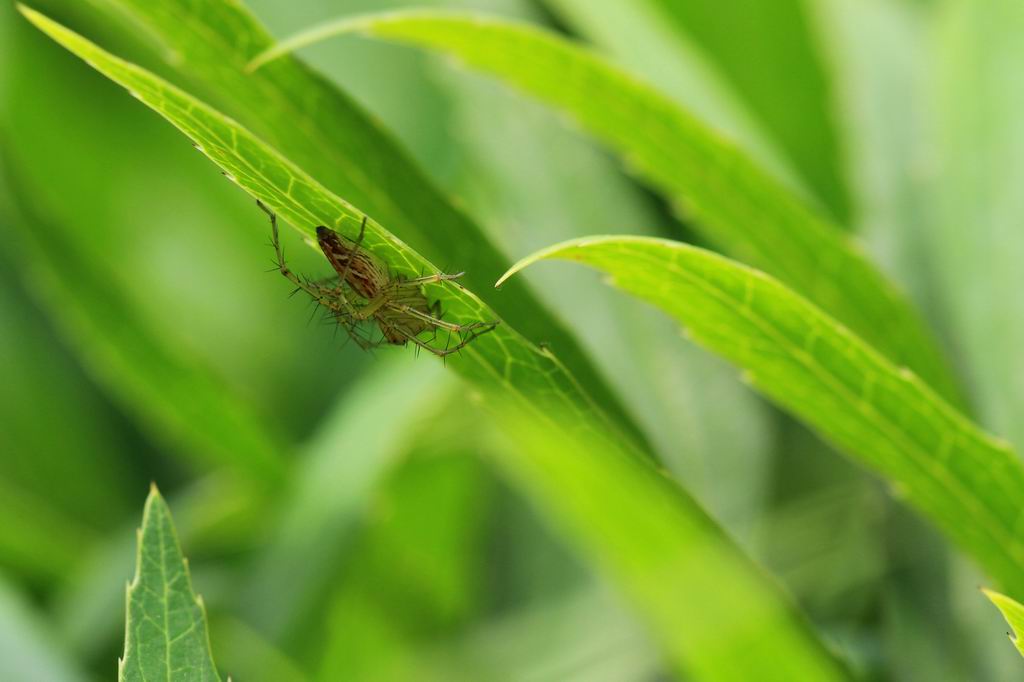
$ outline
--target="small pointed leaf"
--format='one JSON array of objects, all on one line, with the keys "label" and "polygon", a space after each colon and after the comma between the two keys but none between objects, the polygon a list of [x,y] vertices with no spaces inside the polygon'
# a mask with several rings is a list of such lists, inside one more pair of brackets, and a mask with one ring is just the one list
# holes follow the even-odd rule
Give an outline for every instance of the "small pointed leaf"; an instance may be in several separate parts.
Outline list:
[{"label": "small pointed leaf", "polygon": [[219,682],[219,677],[213,662],[204,607],[201,600],[193,591],[187,563],[182,553],[169,509],[154,485],[146,502],[139,536],[136,575],[128,587],[128,597],[125,651],[119,666],[119,682]]}]

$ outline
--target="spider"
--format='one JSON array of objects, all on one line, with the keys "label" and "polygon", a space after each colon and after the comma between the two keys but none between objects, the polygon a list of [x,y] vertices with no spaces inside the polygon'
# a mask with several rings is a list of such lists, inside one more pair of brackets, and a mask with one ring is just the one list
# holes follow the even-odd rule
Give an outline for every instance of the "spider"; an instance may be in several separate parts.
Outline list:
[{"label": "spider", "polygon": [[[276,256],[276,268],[300,290],[304,291],[319,305],[328,310],[331,315],[364,350],[385,344],[406,346],[409,342],[441,358],[459,351],[479,336],[493,330],[499,322],[477,322],[461,325],[442,320],[440,300],[431,305],[421,289],[424,284],[458,280],[465,273],[449,274],[440,273],[413,278],[394,277],[367,251],[360,248],[365,232],[367,217],[363,218],[358,238],[353,242],[325,226],[318,226],[316,230],[318,245],[337,274],[337,281],[319,282],[297,276],[287,267],[279,241],[276,213],[258,200],[257,205],[269,216],[272,229],[272,242]],[[362,333],[360,323],[373,319],[383,335],[376,343]],[[438,330],[448,331],[448,343],[442,350],[419,337],[431,329],[433,334],[429,341],[435,340]],[[459,343],[449,348],[452,333],[459,337]],[[350,300],[349,292],[353,293],[361,302]]]}]

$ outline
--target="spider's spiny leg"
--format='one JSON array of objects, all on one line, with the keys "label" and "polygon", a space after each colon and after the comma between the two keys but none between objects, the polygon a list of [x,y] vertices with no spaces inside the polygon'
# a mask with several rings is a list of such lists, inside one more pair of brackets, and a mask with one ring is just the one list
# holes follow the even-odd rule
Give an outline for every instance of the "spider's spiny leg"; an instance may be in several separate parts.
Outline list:
[{"label": "spider's spiny leg", "polygon": [[424,312],[406,304],[390,301],[385,304],[391,309],[421,320],[433,326],[455,332],[468,331],[472,331],[477,329],[492,328],[498,324],[497,322],[475,322],[464,325],[449,322]]},{"label": "spider's spiny leg", "polygon": [[463,272],[452,274],[438,273],[431,275],[422,276],[405,280],[396,280],[392,282],[392,286],[396,288],[411,287],[417,287],[426,284],[457,280],[466,274]]},{"label": "spider's spiny leg", "polygon": [[272,244],[274,248],[276,256],[276,266],[280,273],[299,288],[295,291],[302,290],[315,298],[319,296],[318,292],[312,288],[301,278],[296,275],[288,268],[279,239],[279,233],[276,214],[268,207],[257,199],[257,205],[268,215],[272,229]]}]

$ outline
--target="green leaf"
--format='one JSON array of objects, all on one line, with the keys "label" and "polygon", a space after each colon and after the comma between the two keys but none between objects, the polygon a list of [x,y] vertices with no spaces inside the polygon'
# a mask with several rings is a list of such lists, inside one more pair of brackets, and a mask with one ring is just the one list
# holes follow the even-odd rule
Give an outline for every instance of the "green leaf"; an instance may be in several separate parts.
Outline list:
[{"label": "green leaf", "polygon": [[376,120],[318,74],[296,60],[284,59],[254,74],[245,71],[250,60],[273,44],[273,39],[242,3],[226,0],[91,0],[94,4],[111,9],[111,14],[127,18],[151,44],[154,37],[172,68],[202,88],[232,116],[338,196],[346,198],[431,262],[465,268],[463,283],[524,336],[535,343],[541,342],[558,351],[559,358],[591,398],[639,441],[645,439],[578,343],[521,282],[497,294],[489,285],[510,263],[463,210],[441,194]]},{"label": "green leaf", "polygon": [[705,52],[787,153],[803,179],[835,216],[844,221],[849,218],[850,208],[842,171],[842,155],[833,120],[830,86],[819,49],[808,24],[813,10],[801,0],[777,0],[767,3],[757,0],[735,0],[726,4],[715,0],[652,0],[667,26],[682,38],[692,40]]},{"label": "green leaf", "polygon": [[76,517],[53,508],[52,502],[46,497],[0,477],[0,559],[5,570],[40,578],[58,580],[66,576],[66,567],[74,563],[95,539],[95,529],[85,525]]},{"label": "green leaf", "polygon": [[142,415],[142,423],[155,431],[160,438],[208,467],[212,463],[228,467],[254,481],[278,483],[285,474],[280,444],[268,433],[252,410],[192,356],[162,339],[143,319],[109,277],[77,249],[64,247],[69,242],[62,226],[40,217],[27,192],[14,184],[17,179],[8,156],[0,152],[0,209],[16,230],[15,247],[25,255],[32,291],[55,311],[56,324],[83,347],[88,369],[117,396],[126,408]]},{"label": "green leaf", "polygon": [[[351,539],[373,493],[410,446],[423,423],[438,418],[438,411],[444,409],[459,382],[435,363],[424,363],[410,357],[389,359],[345,394],[335,410],[326,416],[299,463],[294,483],[282,506],[282,511],[251,568],[241,595],[241,611],[266,634],[295,633],[297,623],[310,612],[351,552]],[[306,557],[297,566],[296,556]],[[353,456],[338,456],[343,450]]]},{"label": "green leaf", "polygon": [[[330,192],[299,168],[230,119],[142,69],[110,55],[87,40],[24,6],[21,11],[40,29],[132,93],[183,131],[242,188],[262,200],[311,237],[314,225],[329,225],[353,237],[364,214]],[[466,377],[486,401],[497,396],[531,413],[538,420],[550,421],[555,413],[562,416],[557,428],[620,448],[644,468],[651,465],[643,454],[632,448],[613,423],[604,419],[597,407],[550,351],[535,347],[507,324],[467,345],[461,357],[449,358],[448,365]],[[437,270],[429,263],[370,219],[363,244],[396,272],[406,274]],[[429,295],[443,303],[447,317],[457,323],[493,319],[494,313],[468,290],[459,286],[429,286]],[[829,655],[808,630],[771,635],[778,648],[773,652],[779,659],[832,661]],[[757,613],[788,612],[789,608],[772,585],[745,564],[734,568],[751,576],[749,599],[757,599]],[[751,603],[731,601],[727,584],[705,596],[718,595],[720,611],[735,619],[751,608]],[[690,524],[698,528],[715,527],[678,488],[674,494],[684,502],[679,513],[696,515]],[[719,647],[727,648],[743,644],[746,640],[727,638]],[[675,576],[664,577],[677,580],[679,590],[685,594],[689,584]],[[734,547],[725,555],[743,563]],[[743,651],[737,648],[734,659],[743,659]],[[823,675],[821,679],[835,679],[835,675]],[[758,673],[751,667],[747,678]],[[828,671],[830,662],[820,667]]]},{"label": "green leaf", "polygon": [[26,594],[21,593],[0,574],[0,658],[3,662],[4,679],[13,681],[24,680],[45,680],[49,682],[84,682],[88,678],[66,651],[66,642],[60,640]]},{"label": "green leaf", "polygon": [[837,228],[757,166],[744,153],[706,128],[671,100],[597,56],[554,35],[529,26],[480,16],[431,11],[408,11],[343,20],[316,27],[279,44],[256,59],[253,66],[263,65],[286,53],[335,34],[358,31],[368,35],[438,50],[499,78],[572,115],[585,129],[617,150],[636,173],[659,190],[710,239],[737,258],[773,274],[836,317],[898,363],[908,365],[950,399],[956,399],[956,388],[932,339],[905,299]]},{"label": "green leaf", "polygon": [[119,663],[119,681],[124,682],[152,682],[157,679],[172,682],[204,682],[220,680],[212,659],[204,605],[193,591],[187,561],[183,556],[169,509],[154,485],[147,499],[139,532],[136,574],[127,591],[127,619],[124,657]]},{"label": "green leaf", "polygon": [[376,500],[345,572],[341,576],[316,629],[327,636],[315,679],[325,681],[425,680],[446,678],[430,674],[431,662],[420,654],[427,645],[450,639],[465,628],[480,605],[479,595],[487,562],[484,553],[489,535],[487,521],[494,504],[493,477],[486,475],[482,462],[471,450],[452,447],[450,442],[437,451],[416,453],[395,470],[377,491]]},{"label": "green leaf", "polygon": [[498,442],[493,450],[499,463],[538,506],[554,520],[564,536],[619,585],[648,622],[651,634],[661,645],[673,667],[700,680],[815,680],[846,679],[846,674],[827,652],[802,646],[810,631],[805,620],[785,599],[763,593],[760,569],[745,559],[711,520],[667,478],[609,443],[585,435],[571,438],[555,426],[565,415],[553,414],[550,420],[540,420],[510,404],[504,424],[513,440]]},{"label": "green leaf", "polygon": [[722,75],[692,41],[667,27],[667,22],[657,8],[661,0],[633,0],[629,2],[594,2],[586,0],[545,0],[545,2],[574,33],[584,37],[600,51],[613,57],[617,64],[645,79],[654,86],[677,101],[695,116],[746,151],[753,160],[786,184],[804,193],[809,193],[769,134]]},{"label": "green leaf", "polygon": [[[312,239],[315,225],[328,225],[354,239],[365,214],[327,190],[314,179],[230,119],[137,66],[114,57],[78,35],[29,8],[20,9],[39,28],[158,112],[193,140],[199,150],[220,166],[231,180],[276,211]],[[581,416],[580,425],[594,417],[614,432],[617,426],[606,419],[552,352],[538,348],[505,323],[492,332],[484,335],[466,347],[460,357],[448,358],[448,364],[484,389],[498,388],[515,392],[542,412],[546,403],[568,407]],[[437,272],[437,268],[370,219],[367,223],[363,245],[390,266],[391,272],[414,276],[424,272]],[[496,319],[496,315],[477,296],[459,285],[426,285],[431,298],[441,301],[447,319],[459,324]]]},{"label": "green leaf", "polygon": [[1024,491],[1024,468],[1009,445],[986,434],[949,405],[909,370],[897,367],[828,315],[769,276],[707,251],[669,240],[635,237],[597,237],[566,242],[534,254],[517,263],[501,280],[539,260],[553,258],[579,261],[612,275],[614,285],[662,309],[683,324],[694,340],[743,368],[747,381],[851,455],[889,480],[895,493],[926,514],[1011,593],[1024,595],[1024,546],[1019,537]]},{"label": "green leaf", "polygon": [[1024,375],[1024,297],[1017,295],[1024,256],[1024,193],[1018,191],[1024,181],[1024,84],[1017,73],[1024,60],[1024,4],[1013,0],[937,2],[927,36],[930,40],[927,67],[933,97],[922,105],[929,118],[918,126],[927,131],[936,148],[928,150],[935,169],[924,191],[929,203],[927,256],[936,281],[934,288],[954,346],[959,351],[965,377],[984,423],[1024,449],[1024,384],[1018,379]]},{"label": "green leaf", "polygon": [[1018,651],[1024,656],[1024,642],[1021,638],[1024,633],[1024,605],[1002,594],[987,590],[982,590],[986,595],[1000,611],[1014,632],[1010,637]]},{"label": "green leaf", "polygon": [[[556,313],[567,322],[648,435],[663,464],[735,538],[748,536],[767,500],[770,481],[766,474],[771,458],[771,408],[735,379],[732,367],[680,338],[676,327],[656,311],[636,304],[612,290],[577,285],[575,271],[552,269],[531,271],[527,279]],[[632,228],[653,235],[665,217],[634,182],[618,170],[616,161],[542,107],[479,75],[444,72],[439,80],[453,105],[445,130],[457,130],[458,179],[447,186],[453,195],[465,198],[471,213],[491,228],[495,237],[508,253],[527,253],[554,241]],[[334,48],[360,47],[400,53],[392,47],[359,41],[336,41]],[[586,7],[605,8],[610,4],[589,2]],[[430,73],[446,68],[436,64]]]}]

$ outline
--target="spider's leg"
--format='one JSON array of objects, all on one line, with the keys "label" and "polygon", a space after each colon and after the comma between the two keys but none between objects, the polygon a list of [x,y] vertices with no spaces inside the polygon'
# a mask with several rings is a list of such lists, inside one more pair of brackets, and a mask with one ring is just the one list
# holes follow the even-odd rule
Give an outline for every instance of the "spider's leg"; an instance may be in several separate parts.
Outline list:
[{"label": "spider's leg", "polygon": [[438,273],[431,275],[424,276],[403,280],[397,280],[392,282],[392,286],[396,288],[409,287],[417,287],[426,284],[457,280],[466,274],[463,272],[452,274]]},{"label": "spider's leg", "polygon": [[493,329],[499,323],[495,322],[476,322],[464,325],[449,322],[424,312],[408,305],[392,301],[389,301],[384,304],[391,309],[421,320],[433,326],[455,332],[470,331],[487,328],[487,330]]},{"label": "spider's leg", "polygon": [[258,207],[265,212],[269,217],[272,228],[272,244],[274,248],[276,256],[276,265],[281,274],[298,287],[298,289],[304,291],[313,298],[318,300],[322,298],[323,292],[322,288],[312,285],[292,272],[287,266],[280,243],[276,214],[268,207],[257,199]]},{"label": "spider's leg", "polygon": [[343,295],[341,297],[343,302],[347,307],[348,312],[353,319],[359,321],[363,321],[372,318],[376,318],[379,324],[384,324],[378,314],[381,309],[389,306],[390,301],[387,295],[382,294],[368,301],[360,307],[357,307],[348,302]]},{"label": "spider's leg", "polygon": [[488,326],[486,329],[479,329],[470,333],[454,347],[442,349],[436,348],[412,335],[399,329],[399,333],[409,341],[438,357],[445,358],[449,355],[459,352],[476,338],[494,329],[496,324]]}]

